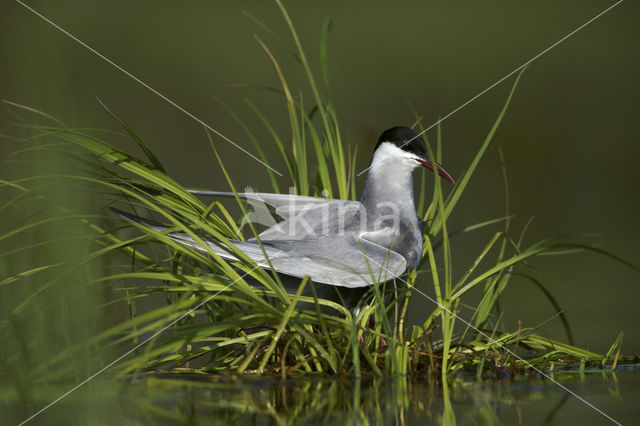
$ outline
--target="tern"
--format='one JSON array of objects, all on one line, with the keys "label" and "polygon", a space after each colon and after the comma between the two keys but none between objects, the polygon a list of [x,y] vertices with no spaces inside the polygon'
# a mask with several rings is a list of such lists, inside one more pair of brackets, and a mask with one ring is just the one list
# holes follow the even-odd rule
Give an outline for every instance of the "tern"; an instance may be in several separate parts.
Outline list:
[{"label": "tern", "polygon": [[[421,221],[417,215],[414,200],[413,171],[420,167],[436,172],[447,181],[455,183],[449,173],[437,163],[434,167],[422,138],[410,128],[400,126],[388,129],[380,135],[367,172],[360,200],[353,201],[296,195],[246,192],[237,194],[239,198],[269,206],[282,220],[259,234],[257,238],[253,238],[246,241],[230,240],[232,244],[260,267],[297,280],[307,276],[315,283],[328,288],[340,288],[349,295],[350,290],[357,302],[363,290],[374,284],[389,281],[415,269],[421,260],[423,246]],[[168,236],[181,244],[203,252],[212,251],[227,261],[240,261],[222,242],[211,239],[202,239],[209,247],[205,247],[183,232],[168,232]],[[169,227],[114,209],[124,219],[167,233]],[[189,190],[197,196],[235,197],[235,193],[211,191]]]}]

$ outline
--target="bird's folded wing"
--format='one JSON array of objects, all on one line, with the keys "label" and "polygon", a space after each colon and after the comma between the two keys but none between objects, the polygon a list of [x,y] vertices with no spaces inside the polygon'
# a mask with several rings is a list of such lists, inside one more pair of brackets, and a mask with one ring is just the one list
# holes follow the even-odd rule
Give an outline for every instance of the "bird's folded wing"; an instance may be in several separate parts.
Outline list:
[{"label": "bird's folded wing", "polygon": [[[259,266],[266,269],[272,269],[279,273],[301,278],[307,276],[317,283],[353,288],[369,286],[375,283],[387,281],[401,275],[406,270],[406,262],[403,256],[391,250],[365,240],[337,240],[334,236],[300,241],[263,241],[262,249],[257,242],[229,241]],[[208,249],[184,233],[169,233],[169,237],[180,243],[207,253]],[[237,261],[238,257],[223,248],[219,244],[203,240],[214,253],[227,260]]]},{"label": "bird's folded wing", "polygon": [[[206,253],[212,251],[225,260],[240,261],[234,253],[236,248],[260,267],[300,278],[307,276],[317,283],[353,288],[367,286],[374,283],[387,281],[402,274],[406,269],[406,262],[403,256],[385,247],[357,237],[352,233],[299,240],[262,240],[262,247],[255,241],[228,241],[235,247],[225,246],[220,242],[213,242],[202,238],[206,247],[183,232],[172,232],[165,234],[178,243]],[[164,232],[170,229],[156,222],[146,219],[113,208],[111,209],[126,220],[146,226],[160,232]]]},{"label": "bird's folded wing", "polygon": [[[319,207],[323,205],[343,205],[352,204],[358,202],[335,199],[316,197],[287,194],[259,193],[251,192],[239,192],[237,197],[256,203],[262,203],[275,209],[276,213],[281,217],[285,219],[298,214],[312,208]],[[236,198],[233,192],[229,192],[209,191],[201,190],[188,190],[191,194],[198,195],[232,198]]]},{"label": "bird's folded wing", "polygon": [[313,205],[309,204],[304,210],[300,210],[297,214],[285,219],[263,231],[259,236],[262,241],[287,240],[293,240],[297,241],[310,239],[313,240],[328,235],[343,234],[347,232],[352,232],[360,227],[360,220],[359,222],[361,204],[358,202],[349,202],[342,204],[321,204]]},{"label": "bird's folded wing", "polygon": [[406,269],[406,262],[403,256],[394,251],[366,240],[357,238],[353,233],[347,233],[343,235],[333,235],[303,240],[279,241],[263,241],[263,243],[286,252],[287,256],[272,262],[276,270],[287,274],[300,277],[308,275],[314,282],[347,287],[362,287],[390,280],[404,273]]}]

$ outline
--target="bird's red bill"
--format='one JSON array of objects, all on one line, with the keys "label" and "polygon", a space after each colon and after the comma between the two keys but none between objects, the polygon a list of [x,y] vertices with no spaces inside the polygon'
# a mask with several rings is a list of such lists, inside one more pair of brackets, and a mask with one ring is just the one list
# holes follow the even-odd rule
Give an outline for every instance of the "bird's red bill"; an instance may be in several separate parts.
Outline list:
[{"label": "bird's red bill", "polygon": [[[446,180],[454,184],[456,184],[454,180],[451,176],[440,164],[436,163],[437,167],[437,171],[440,176]],[[420,164],[423,167],[433,172],[434,168],[431,162],[421,159],[416,159]]]}]

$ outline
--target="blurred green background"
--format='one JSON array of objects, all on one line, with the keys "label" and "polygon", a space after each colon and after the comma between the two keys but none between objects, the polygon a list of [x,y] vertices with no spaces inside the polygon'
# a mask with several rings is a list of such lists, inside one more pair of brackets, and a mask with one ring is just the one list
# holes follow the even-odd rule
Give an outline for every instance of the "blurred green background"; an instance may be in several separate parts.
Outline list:
[{"label": "blurred green background", "polygon": [[[528,220],[534,217],[524,243],[562,234],[599,233],[601,246],[639,265],[640,152],[639,133],[640,66],[638,5],[628,0],[533,63],[524,75],[502,125],[449,226],[454,228],[505,215],[505,196],[497,147],[502,148],[507,165],[514,231],[517,235]],[[602,0],[553,2],[494,1],[414,2],[286,2],[312,64],[318,69],[320,29],[325,16],[333,19],[329,48],[331,90],[346,142],[358,145],[358,167],[365,168],[379,133],[388,127],[415,122],[409,101],[428,126],[579,26],[613,3]],[[273,2],[66,1],[53,2],[30,0],[29,5],[251,152],[256,152],[245,134],[215,98],[219,98],[249,124],[278,171],[286,170],[269,135],[243,101],[247,96],[265,110],[282,135],[289,134],[285,105],[279,94],[236,85],[279,86],[271,62],[253,37],[257,33],[278,56],[291,86],[306,89],[301,69],[282,44],[249,19],[242,10],[254,16],[291,43],[283,20]],[[119,129],[95,99],[96,95],[133,128],[164,163],[170,175],[184,185],[223,190],[228,189],[200,125],[15,2],[7,1],[0,8],[0,97],[51,113],[71,126]],[[535,258],[532,273],[552,291],[571,322],[578,345],[604,353],[620,330],[625,330],[624,354],[640,351],[640,330],[636,322],[640,276],[626,267],[590,252],[561,257]],[[454,177],[467,167],[502,107],[513,80],[509,79],[443,122],[444,164]],[[553,309],[536,289],[524,280],[513,279],[501,303],[508,327],[533,326],[553,316]],[[264,167],[221,140],[218,144],[237,187],[270,191]],[[453,257],[459,276],[487,242],[489,233],[475,233],[454,240]],[[543,334],[564,339],[557,319],[543,328]],[[422,318],[432,307],[427,300],[413,308],[414,318]],[[109,141],[139,156],[135,146],[116,137]],[[0,122],[16,121],[7,108],[1,107]],[[0,151],[3,156],[16,148],[4,139]],[[0,178],[12,179],[4,170]]]}]

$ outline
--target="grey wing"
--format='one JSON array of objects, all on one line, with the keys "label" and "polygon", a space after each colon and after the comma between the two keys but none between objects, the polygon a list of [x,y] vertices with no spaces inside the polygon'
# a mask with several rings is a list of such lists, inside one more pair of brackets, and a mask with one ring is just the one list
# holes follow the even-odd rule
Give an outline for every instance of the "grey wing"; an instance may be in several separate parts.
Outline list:
[{"label": "grey wing", "polygon": [[[269,263],[276,272],[300,278],[307,276],[316,283],[353,288],[369,286],[375,283],[387,281],[401,275],[406,269],[406,262],[403,256],[391,250],[365,240],[353,238],[352,239],[329,237],[299,241],[263,241],[263,248],[256,242],[229,241],[262,268],[270,268]],[[169,233],[169,237],[180,243],[207,253],[207,249],[187,235],[180,233]],[[204,240],[210,249],[223,258],[237,262],[237,257],[213,242]]]},{"label": "grey wing", "polygon": [[357,230],[360,226],[361,209],[362,205],[358,202],[344,202],[342,203],[327,203],[310,205],[284,220],[270,227],[261,233],[258,237],[263,241],[288,240],[299,240],[316,239],[320,237],[332,235],[340,235]]},{"label": "grey wing", "polygon": [[407,265],[405,258],[398,253],[385,247],[357,237],[354,233],[347,233],[343,235],[331,235],[318,238],[302,240],[291,240],[261,241],[267,245],[288,253],[271,261],[276,271],[299,277],[309,276],[314,282],[319,283],[353,288],[369,286],[375,283],[387,281],[401,275],[405,272]]},{"label": "grey wing", "polygon": [[[262,203],[275,209],[276,213],[281,217],[285,219],[298,214],[312,208],[320,207],[324,205],[343,205],[354,203],[353,201],[316,197],[287,194],[260,193],[252,192],[241,192],[237,193],[238,197],[258,204]],[[227,192],[211,191],[190,189],[188,192],[195,195],[199,195],[231,198],[236,198],[233,192]]]},{"label": "grey wing", "polygon": [[[362,239],[360,247],[328,241],[319,241],[308,240],[300,242],[294,241],[281,245],[282,249],[264,243],[262,248],[255,242],[230,241],[259,266],[266,269],[272,267],[276,272],[300,278],[307,276],[316,283],[352,288],[369,286],[375,283],[387,281],[401,275],[406,269],[406,262],[403,256],[393,251]],[[170,233],[169,237],[182,244],[204,252],[209,251],[190,237],[181,233]],[[224,259],[238,261],[237,257],[210,241],[204,240],[211,250]]]},{"label": "grey wing", "polygon": [[[406,270],[407,264],[405,258],[396,252],[369,241],[356,237],[353,232],[342,235],[336,235],[300,240],[275,240],[263,241],[263,248],[255,241],[243,241],[229,240],[232,244],[260,267],[269,269],[269,261],[276,272],[301,278],[307,276],[317,283],[353,288],[369,286],[374,283],[387,281],[401,275]],[[191,237],[181,232],[173,232],[166,235],[173,240],[191,248],[207,253],[211,250],[222,258],[233,261],[239,261],[230,248],[224,246],[221,242],[214,242],[204,239],[205,247]],[[144,225],[160,232],[165,231],[169,228],[155,222],[111,208],[120,216],[130,221]]]}]

